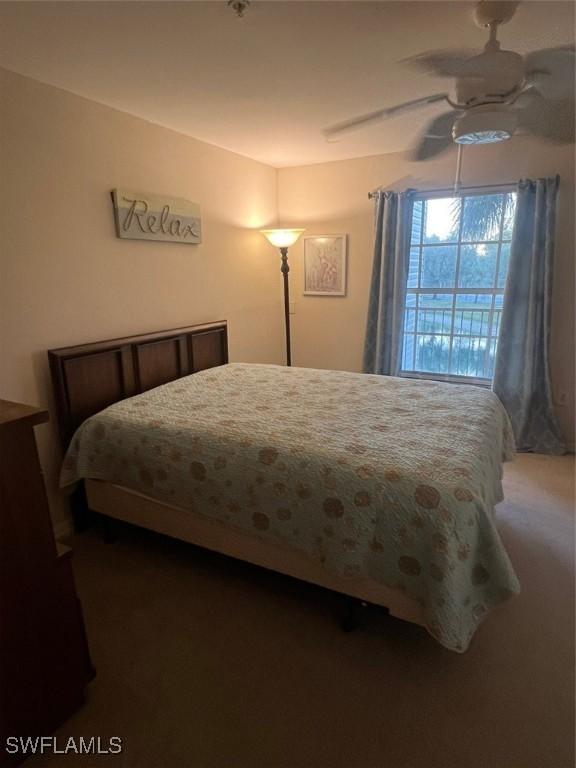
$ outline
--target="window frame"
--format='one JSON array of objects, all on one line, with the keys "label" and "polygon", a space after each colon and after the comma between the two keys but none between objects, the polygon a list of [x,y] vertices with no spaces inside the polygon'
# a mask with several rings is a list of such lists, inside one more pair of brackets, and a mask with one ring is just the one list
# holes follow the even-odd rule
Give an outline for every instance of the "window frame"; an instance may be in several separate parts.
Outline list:
[{"label": "window frame", "polygon": [[[495,269],[495,278],[497,282],[501,253],[503,244],[511,243],[511,239],[503,240],[501,236],[495,241],[481,241],[463,242],[461,238],[463,219],[461,214],[457,240],[437,243],[442,246],[452,246],[457,248],[454,288],[442,288],[434,289],[418,287],[414,288],[406,287],[406,298],[410,292],[417,295],[435,293],[445,293],[454,296],[450,334],[428,334],[434,336],[449,336],[451,340],[451,350],[454,337],[455,300],[457,295],[483,294],[495,297],[500,294],[504,298],[505,286],[500,289],[495,287],[487,288],[457,288],[462,245],[497,244],[498,248]],[[412,233],[412,216],[415,202],[447,198],[497,195],[506,195],[517,192],[515,183],[463,187],[455,194],[453,188],[422,190],[413,195],[410,231]],[[460,374],[405,370],[400,366],[399,377],[473,385],[491,388],[493,377],[468,376]],[[403,309],[402,337],[400,343],[400,357],[402,365],[404,356],[405,325],[405,315],[407,303]],[[419,276],[422,268],[422,249],[426,245],[423,241],[423,226],[418,246],[420,259]],[[494,304],[494,298],[489,309],[490,315],[489,328],[491,327]],[[499,234],[502,235],[505,207],[503,208]],[[409,260],[412,243],[410,235],[407,246]],[[413,335],[415,344],[418,335],[416,329],[413,333],[408,331],[408,335]],[[488,345],[494,337],[497,343],[499,333],[497,337],[487,335]],[[435,244],[429,244],[432,248]]]}]

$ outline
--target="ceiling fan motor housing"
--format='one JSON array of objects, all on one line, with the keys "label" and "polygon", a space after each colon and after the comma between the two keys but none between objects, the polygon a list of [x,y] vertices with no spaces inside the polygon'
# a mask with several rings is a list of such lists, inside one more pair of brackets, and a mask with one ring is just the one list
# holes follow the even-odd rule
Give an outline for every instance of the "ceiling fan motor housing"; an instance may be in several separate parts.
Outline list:
[{"label": "ceiling fan motor housing", "polygon": [[501,106],[490,104],[490,105],[474,107],[468,110],[464,114],[457,118],[453,126],[452,135],[455,142],[459,144],[484,144],[500,142],[511,138],[517,126],[517,121],[514,113]]},{"label": "ceiling fan motor housing", "polygon": [[471,105],[475,102],[496,101],[503,98],[521,84],[524,76],[524,65],[522,56],[512,51],[500,50],[485,50],[480,54],[471,58],[461,66],[461,75],[456,79],[456,94],[458,102]]}]

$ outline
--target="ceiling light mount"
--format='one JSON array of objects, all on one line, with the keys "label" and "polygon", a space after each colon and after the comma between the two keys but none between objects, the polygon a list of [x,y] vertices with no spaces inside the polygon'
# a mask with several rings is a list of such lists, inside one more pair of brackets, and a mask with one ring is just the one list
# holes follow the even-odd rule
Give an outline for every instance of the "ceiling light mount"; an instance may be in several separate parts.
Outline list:
[{"label": "ceiling light mount", "polygon": [[514,16],[519,4],[518,0],[480,0],[473,11],[473,18],[476,25],[481,28],[495,28],[499,25],[509,22]]},{"label": "ceiling light mount", "polygon": [[227,6],[232,8],[236,13],[239,18],[243,17],[246,10],[250,5],[250,0],[228,0]]}]

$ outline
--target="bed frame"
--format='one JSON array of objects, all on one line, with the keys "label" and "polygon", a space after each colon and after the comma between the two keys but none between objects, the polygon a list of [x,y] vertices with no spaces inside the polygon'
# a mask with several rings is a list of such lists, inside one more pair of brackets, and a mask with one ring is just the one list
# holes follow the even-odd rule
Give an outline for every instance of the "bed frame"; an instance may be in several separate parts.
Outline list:
[{"label": "bed frame", "polygon": [[48,355],[55,398],[58,426],[63,449],[66,449],[75,431],[84,420],[114,403],[187,375],[228,362],[227,322],[221,321],[214,323],[192,326],[50,350]]},{"label": "bed frame", "polygon": [[[170,381],[228,362],[227,325],[225,320],[215,323],[200,325],[52,350],[48,352],[55,397],[58,424],[63,450],[67,447],[75,431],[85,419],[114,403]],[[360,600],[387,607],[394,616],[418,624],[424,624],[420,607],[400,590],[389,588],[370,580],[339,577],[324,570],[322,566],[299,552],[287,549],[272,541],[264,541],[232,528],[212,518],[170,506],[132,490],[101,481],[87,479],[84,483],[88,508],[109,518],[118,519],[333,590]]]}]

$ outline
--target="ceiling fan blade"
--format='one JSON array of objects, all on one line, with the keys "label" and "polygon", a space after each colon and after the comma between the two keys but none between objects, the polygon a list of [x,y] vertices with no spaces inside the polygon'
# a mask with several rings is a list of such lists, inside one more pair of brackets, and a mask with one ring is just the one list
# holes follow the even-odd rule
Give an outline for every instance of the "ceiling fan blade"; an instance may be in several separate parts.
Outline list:
[{"label": "ceiling fan blade", "polygon": [[413,100],[365,114],[349,120],[338,123],[327,128],[323,129],[322,133],[328,141],[335,141],[345,134],[378,122],[389,117],[446,99],[448,94],[443,93],[429,96]]},{"label": "ceiling fan blade", "polygon": [[416,147],[410,153],[410,161],[417,162],[429,160],[447,150],[453,145],[453,140],[451,136],[447,136],[442,138],[424,136]]},{"label": "ceiling fan blade", "polygon": [[515,105],[515,111],[518,121],[518,128],[523,133],[528,133],[546,141],[557,144],[569,144],[575,142],[575,128],[574,103],[573,99],[555,100],[547,100],[537,91],[528,91],[519,98]]},{"label": "ceiling fan blade", "polygon": [[453,144],[452,131],[453,124],[458,112],[454,111],[450,111],[436,117],[429,123],[416,147],[411,151],[410,156],[411,160],[416,161],[422,161],[430,159],[436,156],[446,150]]},{"label": "ceiling fan blade", "polygon": [[385,117],[386,109],[382,109],[359,116],[330,126],[321,131],[327,141],[336,141],[344,135],[348,133],[381,121]]},{"label": "ceiling fan blade", "polygon": [[525,65],[525,78],[533,84],[546,99],[568,99],[573,98],[575,85],[575,53],[574,46],[564,46],[556,48],[544,49],[529,53],[524,57]]},{"label": "ceiling fan blade", "polygon": [[571,43],[567,44],[544,49],[539,49],[530,53],[526,54],[526,58],[535,55],[545,55],[559,53],[570,53],[574,54],[576,50],[576,45]]},{"label": "ceiling fan blade", "polygon": [[388,108],[385,117],[390,117],[397,114],[413,110],[425,105],[439,102],[448,99],[448,93],[439,93],[405,102]]},{"label": "ceiling fan blade", "polygon": [[477,54],[477,51],[470,49],[445,49],[433,50],[400,60],[399,63],[426,73],[435,76],[452,78],[460,75],[466,63]]}]

